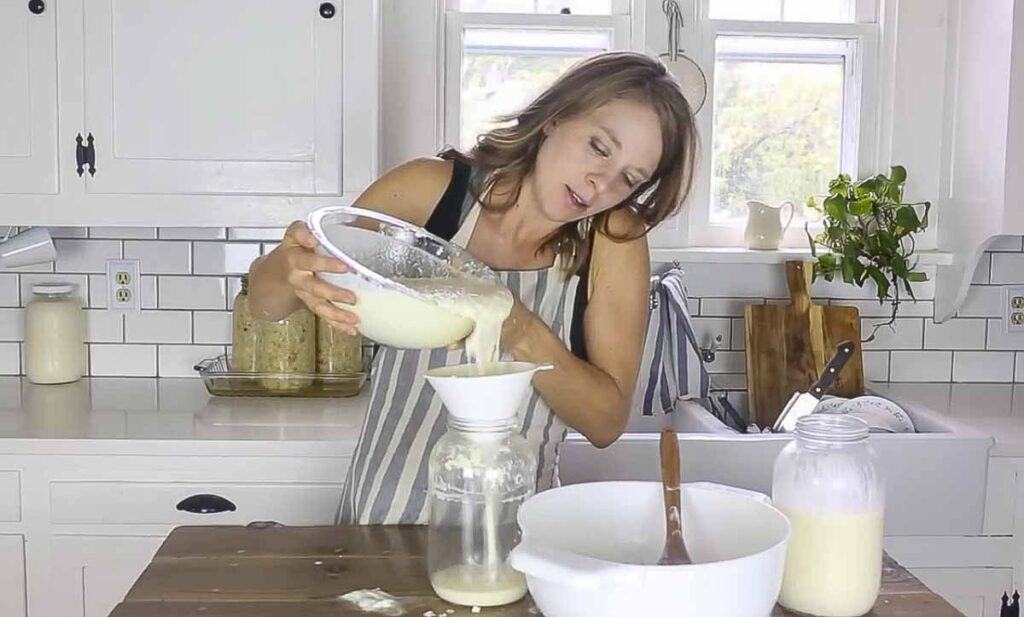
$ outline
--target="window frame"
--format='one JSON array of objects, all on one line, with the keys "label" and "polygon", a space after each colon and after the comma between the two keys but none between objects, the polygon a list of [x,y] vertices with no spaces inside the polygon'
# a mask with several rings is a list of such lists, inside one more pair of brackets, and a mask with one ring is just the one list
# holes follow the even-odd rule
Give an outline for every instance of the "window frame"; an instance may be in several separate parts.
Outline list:
[{"label": "window frame", "polygon": [[[609,33],[610,49],[621,50],[638,49],[638,42],[642,40],[644,0],[612,0],[612,13],[608,15],[574,15],[539,13],[521,13],[503,12],[497,13],[463,12],[459,10],[459,0],[439,0],[442,4],[443,12],[440,37],[442,78],[438,94],[438,104],[442,112],[438,134],[442,136],[445,144],[457,147],[460,142],[461,118],[461,81],[463,54],[463,33],[468,28],[567,30],[571,31],[605,31]],[[523,47],[523,52],[528,52],[531,47]]]},{"label": "window frame", "polygon": [[[861,170],[870,169],[875,162],[880,140],[877,118],[879,104],[878,61],[881,35],[877,0],[855,0],[854,23],[791,22],[708,19],[710,0],[695,0],[690,13],[697,18],[684,21],[681,43],[685,50],[695,50],[692,56],[704,70],[708,81],[707,101],[696,117],[701,141],[700,156],[689,198],[682,214],[664,223],[652,236],[652,245],[662,247],[697,246],[722,247],[743,247],[744,221],[724,223],[711,221],[714,87],[715,75],[715,40],[721,35],[843,39],[852,42],[852,62],[847,63],[844,85],[843,137],[841,171],[857,176]],[[781,243],[781,247],[806,247],[807,241],[803,226],[790,226]],[[819,227],[811,224],[812,234]]]}]

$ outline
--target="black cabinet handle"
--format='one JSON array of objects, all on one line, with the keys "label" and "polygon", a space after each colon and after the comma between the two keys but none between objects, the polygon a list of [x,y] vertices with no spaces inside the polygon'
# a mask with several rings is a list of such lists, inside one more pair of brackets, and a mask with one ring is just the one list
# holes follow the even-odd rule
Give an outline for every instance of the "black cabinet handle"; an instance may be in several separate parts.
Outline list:
[{"label": "black cabinet handle", "polygon": [[218,495],[208,494],[199,494],[188,497],[177,504],[177,510],[198,514],[210,514],[219,513],[236,510],[236,506],[230,501],[225,498]]},{"label": "black cabinet handle", "polygon": [[85,151],[86,157],[86,162],[88,165],[88,171],[91,176],[95,176],[96,171],[95,160],[95,155],[94,138],[90,132],[87,137],[87,146]]},{"label": "black cabinet handle", "polygon": [[322,17],[326,19],[330,19],[335,15],[336,11],[334,4],[330,2],[323,2],[319,7],[319,12]]},{"label": "black cabinet handle", "polygon": [[45,4],[43,0],[30,0],[28,3],[28,8],[30,12],[37,15],[42,14],[45,10]]},{"label": "black cabinet handle", "polygon": [[86,150],[83,144],[83,139],[80,133],[76,136],[76,158],[77,166],[76,170],[79,177],[83,176],[84,170],[84,166],[86,162]]}]

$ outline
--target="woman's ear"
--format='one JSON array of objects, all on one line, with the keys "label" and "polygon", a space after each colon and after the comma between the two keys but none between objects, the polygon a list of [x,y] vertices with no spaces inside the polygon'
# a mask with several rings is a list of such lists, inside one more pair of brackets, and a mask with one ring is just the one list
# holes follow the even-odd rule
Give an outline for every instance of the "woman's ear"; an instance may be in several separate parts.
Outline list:
[{"label": "woman's ear", "polygon": [[552,119],[542,127],[542,132],[545,137],[549,136],[551,131],[553,130],[558,123],[558,119]]}]

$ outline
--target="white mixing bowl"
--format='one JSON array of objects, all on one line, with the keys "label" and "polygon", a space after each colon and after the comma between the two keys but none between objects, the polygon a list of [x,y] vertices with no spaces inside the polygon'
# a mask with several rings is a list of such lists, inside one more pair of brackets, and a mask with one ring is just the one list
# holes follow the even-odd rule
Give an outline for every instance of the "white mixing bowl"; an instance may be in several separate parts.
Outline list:
[{"label": "white mixing bowl", "polygon": [[711,483],[683,484],[682,494],[684,538],[695,565],[657,566],[666,538],[661,484],[656,482],[596,482],[561,487],[540,493],[525,501],[518,514],[523,539],[510,555],[511,566],[526,575],[530,594],[545,617],[659,616],[688,617],[767,617],[775,604],[781,588],[790,525],[764,494]]}]

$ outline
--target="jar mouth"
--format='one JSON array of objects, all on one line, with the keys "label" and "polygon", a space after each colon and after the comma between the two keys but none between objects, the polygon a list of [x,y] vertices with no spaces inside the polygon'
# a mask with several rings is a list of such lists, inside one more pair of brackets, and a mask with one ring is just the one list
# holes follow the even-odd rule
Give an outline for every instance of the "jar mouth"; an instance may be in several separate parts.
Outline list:
[{"label": "jar mouth", "polygon": [[448,413],[447,422],[448,426],[459,431],[478,433],[502,433],[510,431],[514,429],[516,425],[516,420],[514,417],[485,420],[467,420]]},{"label": "jar mouth", "polygon": [[827,443],[847,443],[865,440],[869,435],[869,425],[863,419],[842,414],[820,413],[814,413],[798,419],[794,433],[800,438],[812,441]]}]

